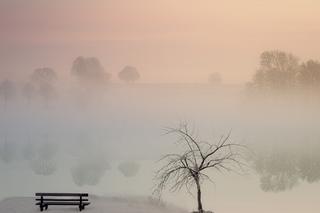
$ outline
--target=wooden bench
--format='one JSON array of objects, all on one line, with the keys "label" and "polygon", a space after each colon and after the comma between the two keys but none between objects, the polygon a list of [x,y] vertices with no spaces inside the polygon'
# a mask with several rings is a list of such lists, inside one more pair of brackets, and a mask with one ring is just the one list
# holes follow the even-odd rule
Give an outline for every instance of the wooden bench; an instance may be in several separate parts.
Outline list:
[{"label": "wooden bench", "polygon": [[68,205],[79,206],[79,210],[81,211],[86,208],[84,207],[90,204],[87,193],[37,193],[35,194],[36,198],[36,205],[39,205],[40,209],[40,211],[47,210],[49,205]]}]

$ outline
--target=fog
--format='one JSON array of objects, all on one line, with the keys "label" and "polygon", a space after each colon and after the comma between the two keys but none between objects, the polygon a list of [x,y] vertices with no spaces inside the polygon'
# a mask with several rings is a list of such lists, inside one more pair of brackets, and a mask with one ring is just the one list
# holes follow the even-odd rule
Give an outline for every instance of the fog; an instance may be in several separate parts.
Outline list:
[{"label": "fog", "polygon": [[[177,149],[174,137],[163,135],[163,127],[175,127],[182,121],[188,121],[203,139],[214,142],[223,134],[227,134],[231,130],[231,140],[248,145],[254,153],[248,157],[249,167],[248,174],[244,175],[212,173],[214,184],[204,184],[204,203],[207,208],[227,212],[236,208],[240,211],[252,212],[263,209],[270,210],[270,203],[275,202],[271,210],[278,212],[285,210],[295,211],[318,208],[313,195],[319,191],[320,170],[318,153],[320,146],[318,103],[316,98],[309,99],[301,95],[272,96],[262,99],[248,95],[244,86],[201,84],[173,84],[107,83],[102,86],[92,85],[71,76],[68,80],[60,79],[52,83],[55,96],[45,96],[35,92],[33,96],[24,96],[24,82],[11,81],[16,90],[10,98],[1,100],[1,135],[0,158],[1,198],[12,196],[32,196],[35,191],[87,191],[93,194],[104,195],[136,195],[151,196],[154,183],[154,172],[160,166],[157,162],[162,155],[173,152]],[[165,193],[164,199],[182,207],[194,209],[195,204],[192,197],[183,191],[179,193]],[[299,203],[293,204],[292,200],[298,199]],[[190,201],[187,206],[183,204],[186,200]],[[235,206],[229,206],[228,202],[233,202]]]},{"label": "fog", "polygon": [[[154,196],[155,173],[162,165],[158,161],[163,155],[180,151],[174,135],[166,135],[164,129],[188,123],[200,140],[215,143],[224,135],[230,134],[230,141],[244,145],[249,149],[245,156],[246,168],[244,174],[214,171],[210,173],[213,183],[203,183],[203,209],[218,212],[282,212],[319,212],[320,153],[320,68],[318,43],[320,31],[319,2],[311,0],[276,0],[264,1],[244,0],[208,1],[164,0],[160,1],[140,0],[43,1],[35,0],[0,0],[0,200],[9,197],[34,196],[34,192],[87,192],[91,195],[122,196]],[[178,192],[165,191],[161,199],[188,210],[196,210],[196,196],[183,189]]]}]

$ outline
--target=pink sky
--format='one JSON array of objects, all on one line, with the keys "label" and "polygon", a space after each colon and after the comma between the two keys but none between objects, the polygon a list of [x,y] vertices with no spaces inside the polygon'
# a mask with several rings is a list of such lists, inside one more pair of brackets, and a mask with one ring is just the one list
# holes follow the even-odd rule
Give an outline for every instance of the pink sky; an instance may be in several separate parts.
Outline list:
[{"label": "pink sky", "polygon": [[258,63],[258,56],[262,51],[270,49],[280,49],[294,53],[304,60],[309,58],[320,59],[320,49],[317,41],[320,36],[320,2],[310,0],[272,0],[268,1],[248,0],[237,1],[190,0],[57,0],[1,0],[0,5],[0,70],[1,76],[24,76],[37,67],[50,66],[62,75],[69,73],[73,59],[80,55],[98,57],[108,71],[115,74],[127,64],[136,66],[140,70],[142,77],[141,82],[205,82],[210,72],[220,72],[223,76],[226,83],[243,83],[249,80]]}]

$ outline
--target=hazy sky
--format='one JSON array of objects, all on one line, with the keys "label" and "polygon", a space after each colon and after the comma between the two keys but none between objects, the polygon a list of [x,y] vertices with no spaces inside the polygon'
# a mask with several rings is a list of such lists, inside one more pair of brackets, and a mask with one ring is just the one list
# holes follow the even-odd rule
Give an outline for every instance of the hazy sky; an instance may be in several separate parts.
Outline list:
[{"label": "hazy sky", "polygon": [[267,1],[251,0],[226,0],[222,1],[210,0],[76,0],[0,0],[0,77],[14,76],[24,76],[37,67],[50,66],[62,75],[70,72],[72,60],[79,55],[99,57],[108,72],[116,73],[127,64],[136,66],[141,72],[143,82],[205,82],[209,73],[214,72],[221,72],[226,83],[242,83],[248,81],[258,64],[258,56],[263,50],[274,49],[280,49],[295,53],[302,59],[312,58],[320,59],[319,39],[320,35],[320,2],[316,0],[271,0]]}]

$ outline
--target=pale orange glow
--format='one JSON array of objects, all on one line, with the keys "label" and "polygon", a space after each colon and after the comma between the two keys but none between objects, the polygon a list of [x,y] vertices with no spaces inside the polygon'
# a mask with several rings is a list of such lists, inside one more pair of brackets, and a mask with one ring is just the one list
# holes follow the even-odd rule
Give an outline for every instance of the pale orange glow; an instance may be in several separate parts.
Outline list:
[{"label": "pale orange glow", "polygon": [[[222,73],[226,83],[243,83],[249,80],[256,67],[258,55],[265,49],[282,49],[307,58],[319,59],[320,51],[316,46],[320,33],[320,5],[318,1],[306,0],[258,1],[254,0],[234,1],[229,0],[225,1],[205,0],[201,1],[189,0],[165,0],[161,1],[139,0],[93,0],[89,1],[69,0],[46,1],[32,0],[27,1],[11,0],[2,0],[0,4],[1,54],[6,56],[0,59],[5,73],[12,72],[25,74],[29,70],[44,64],[55,67],[59,72],[67,73],[72,60],[79,55],[92,55],[100,58],[110,72],[118,72],[125,64],[133,64],[143,71],[142,82],[205,82],[209,73],[218,71]],[[17,65],[15,61],[22,62]]]}]

